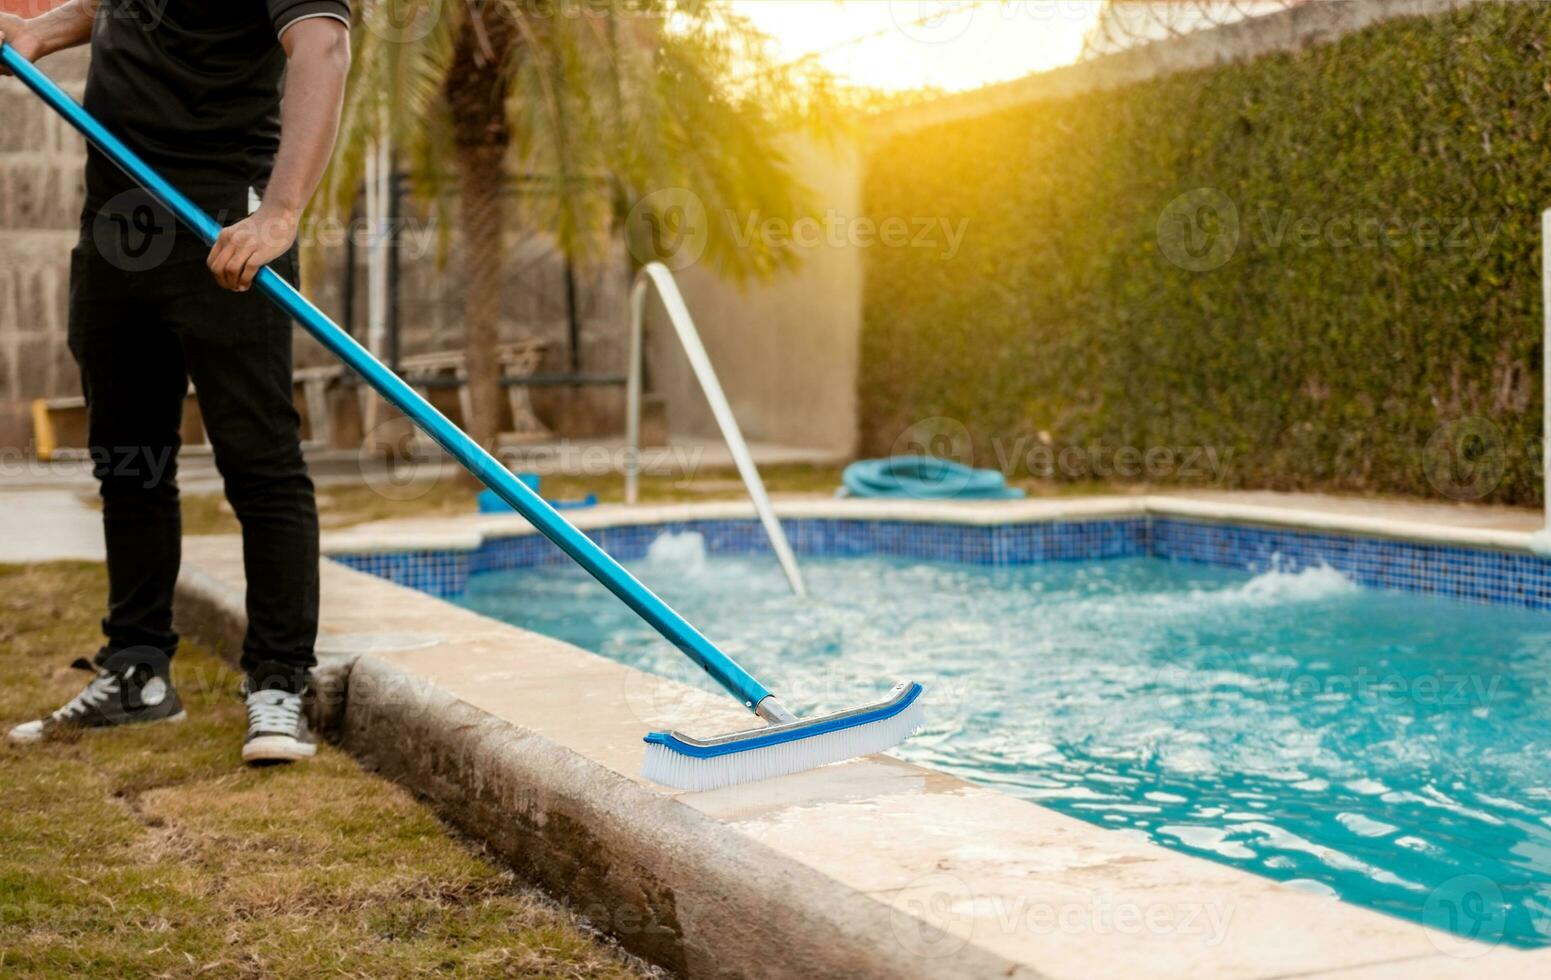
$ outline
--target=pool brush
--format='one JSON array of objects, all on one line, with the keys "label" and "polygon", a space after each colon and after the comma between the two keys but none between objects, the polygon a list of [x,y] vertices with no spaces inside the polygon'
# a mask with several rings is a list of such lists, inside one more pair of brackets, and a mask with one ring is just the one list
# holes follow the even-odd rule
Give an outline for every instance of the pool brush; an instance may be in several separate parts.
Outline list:
[{"label": "pool brush", "polygon": [[[767,724],[744,731],[702,739],[674,732],[647,734],[643,775],[667,785],[688,790],[707,790],[790,773],[881,751],[902,741],[920,727],[923,719],[922,687],[914,682],[900,683],[878,702],[818,717],[798,719],[771,692],[593,542],[268,266],[254,279],[258,288],[499,496]],[[0,63],[209,245],[214,243],[222,228],[12,47],[0,42]]]}]

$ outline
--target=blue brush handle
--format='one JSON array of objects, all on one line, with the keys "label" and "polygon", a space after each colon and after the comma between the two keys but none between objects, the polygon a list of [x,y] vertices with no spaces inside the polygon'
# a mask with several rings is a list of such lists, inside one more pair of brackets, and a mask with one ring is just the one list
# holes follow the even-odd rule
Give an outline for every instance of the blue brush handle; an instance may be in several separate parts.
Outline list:
[{"label": "blue brush handle", "polygon": [[[512,473],[272,270],[265,266],[255,280],[265,294],[435,440],[444,449],[619,598],[753,711],[771,692],[517,478]],[[0,62],[89,141],[142,186],[209,245],[214,243],[222,227],[181,193],[10,45],[0,43]]]}]

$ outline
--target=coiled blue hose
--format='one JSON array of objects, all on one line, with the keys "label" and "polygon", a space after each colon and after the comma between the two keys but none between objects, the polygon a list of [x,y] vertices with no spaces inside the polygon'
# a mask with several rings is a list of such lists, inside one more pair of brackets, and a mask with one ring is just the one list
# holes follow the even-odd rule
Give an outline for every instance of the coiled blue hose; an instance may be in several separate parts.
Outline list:
[{"label": "coiled blue hose", "polygon": [[844,491],[848,496],[940,500],[977,500],[1014,499],[1026,496],[1022,489],[1007,486],[1003,475],[995,470],[976,469],[954,462],[927,456],[899,456],[890,458],[859,461],[848,466],[842,476]]}]

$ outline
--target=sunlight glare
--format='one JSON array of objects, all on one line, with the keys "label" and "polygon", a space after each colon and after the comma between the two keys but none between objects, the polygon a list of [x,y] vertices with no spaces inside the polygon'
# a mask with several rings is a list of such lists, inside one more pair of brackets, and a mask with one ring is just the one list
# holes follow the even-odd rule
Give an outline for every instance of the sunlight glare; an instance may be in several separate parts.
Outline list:
[{"label": "sunlight glare", "polygon": [[778,58],[785,62],[812,55],[839,78],[856,84],[894,91],[928,87],[955,92],[1015,78],[1074,62],[1080,55],[1085,34],[1094,23],[1101,5],[1097,0],[732,0],[731,7],[773,38]]}]

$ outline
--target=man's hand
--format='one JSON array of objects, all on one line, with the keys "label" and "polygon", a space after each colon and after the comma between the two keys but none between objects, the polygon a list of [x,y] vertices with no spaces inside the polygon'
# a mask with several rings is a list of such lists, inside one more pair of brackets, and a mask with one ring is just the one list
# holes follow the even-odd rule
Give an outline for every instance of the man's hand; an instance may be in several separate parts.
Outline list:
[{"label": "man's hand", "polygon": [[294,212],[261,204],[258,210],[245,219],[224,229],[219,236],[207,259],[207,265],[222,288],[238,292],[247,292],[260,268],[289,251],[296,238],[300,217]]},{"label": "man's hand", "polygon": [[[27,20],[12,14],[0,12],[0,41],[11,46],[21,55],[30,61],[36,60],[43,52],[43,42],[31,28]],[[0,75],[11,75],[9,71],[0,66]]]},{"label": "man's hand", "polygon": [[261,267],[286,252],[295,240],[301,214],[326,167],[336,133],[350,57],[348,28],[330,16],[302,19],[284,31],[279,39],[288,59],[282,113],[282,134],[275,167],[258,211],[222,231],[206,262],[221,287],[238,292],[247,291]]},{"label": "man's hand", "polygon": [[300,217],[327,164],[335,137],[350,59],[348,27],[330,16],[301,19],[283,31],[279,39],[288,59],[282,108],[281,139],[275,165],[262,204],[252,216],[222,231],[206,263],[222,287],[240,292],[248,290],[260,267],[284,253],[295,240]]},{"label": "man's hand", "polygon": [[[0,40],[8,44],[30,62],[59,50],[87,43],[90,39],[92,26],[101,0],[70,0],[34,18],[26,19],[7,13],[0,13]],[[0,75],[10,75],[10,71],[0,68]]]}]

